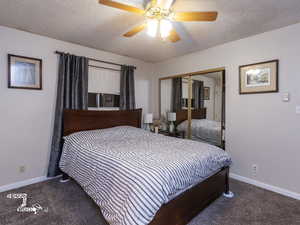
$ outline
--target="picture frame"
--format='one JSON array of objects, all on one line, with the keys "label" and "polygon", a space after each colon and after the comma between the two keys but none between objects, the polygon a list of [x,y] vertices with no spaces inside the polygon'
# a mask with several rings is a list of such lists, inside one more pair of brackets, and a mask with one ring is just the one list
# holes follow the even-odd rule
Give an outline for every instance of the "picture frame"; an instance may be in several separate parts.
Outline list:
[{"label": "picture frame", "polygon": [[204,100],[210,100],[210,87],[204,87]]},{"label": "picture frame", "polygon": [[42,90],[42,59],[28,57],[10,54],[8,54],[8,88],[24,89],[41,90]]},{"label": "picture frame", "polygon": [[274,60],[257,63],[239,66],[239,94],[254,94],[267,93],[278,92],[278,86],[279,60],[278,59]]}]

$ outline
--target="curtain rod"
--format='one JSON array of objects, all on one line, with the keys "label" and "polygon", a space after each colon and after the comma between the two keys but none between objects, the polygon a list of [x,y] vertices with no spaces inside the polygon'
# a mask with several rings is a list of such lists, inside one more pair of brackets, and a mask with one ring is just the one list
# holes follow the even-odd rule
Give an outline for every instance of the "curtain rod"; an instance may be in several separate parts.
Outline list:
[{"label": "curtain rod", "polygon": [[[87,60],[98,62],[112,65],[121,66],[123,65],[121,64],[115,63],[107,61],[100,60],[92,58],[86,57],[89,59]],[[57,54],[61,54],[59,55],[64,54],[64,52],[56,51],[54,52]],[[134,68],[135,69],[136,69],[135,65]]]},{"label": "curtain rod", "polygon": [[115,71],[122,71],[120,69],[116,69],[107,67],[104,67],[92,65],[87,65],[90,67],[94,68],[103,69]]}]

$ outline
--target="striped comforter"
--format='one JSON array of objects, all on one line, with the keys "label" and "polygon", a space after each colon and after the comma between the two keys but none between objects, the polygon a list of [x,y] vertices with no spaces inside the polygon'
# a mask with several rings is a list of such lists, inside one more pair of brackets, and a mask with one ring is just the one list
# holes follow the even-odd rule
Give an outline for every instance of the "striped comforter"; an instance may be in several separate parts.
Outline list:
[{"label": "striped comforter", "polygon": [[99,206],[103,215],[110,225],[145,225],[149,224],[161,206],[186,189],[195,185],[225,166],[230,165],[231,160],[228,154],[217,147],[203,143],[159,135],[133,127],[122,126],[107,129],[78,132],[66,137],[60,164],[60,168],[79,183],[87,193]]}]

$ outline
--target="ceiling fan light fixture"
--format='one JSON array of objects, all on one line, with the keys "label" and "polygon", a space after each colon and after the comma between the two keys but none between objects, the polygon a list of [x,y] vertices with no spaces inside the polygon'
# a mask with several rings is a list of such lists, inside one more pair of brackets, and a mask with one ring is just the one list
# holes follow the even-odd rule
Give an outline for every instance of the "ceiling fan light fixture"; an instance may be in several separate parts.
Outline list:
[{"label": "ceiling fan light fixture", "polygon": [[160,34],[161,38],[165,39],[169,36],[172,29],[173,28],[172,25],[171,21],[165,19],[161,19],[163,20],[160,20]]},{"label": "ceiling fan light fixture", "polygon": [[165,8],[166,9],[170,9],[172,5],[174,0],[166,0],[165,3],[164,9]]},{"label": "ceiling fan light fixture", "polygon": [[157,36],[158,26],[159,21],[155,19],[148,19],[147,22],[147,34],[152,37],[156,37]]},{"label": "ceiling fan light fixture", "polygon": [[219,12],[213,11],[201,12],[197,11],[187,12],[173,12],[173,4],[174,0],[148,0],[148,3],[144,10],[136,7],[121,3],[115,0],[98,0],[100,4],[122,10],[142,15],[146,18],[147,22],[135,27],[122,36],[131,37],[135,35],[143,30],[147,27],[147,32],[149,36],[154,37],[158,37],[164,40],[168,40],[174,43],[181,40],[178,34],[174,28],[172,28],[172,21],[180,22],[201,21],[216,21]]}]

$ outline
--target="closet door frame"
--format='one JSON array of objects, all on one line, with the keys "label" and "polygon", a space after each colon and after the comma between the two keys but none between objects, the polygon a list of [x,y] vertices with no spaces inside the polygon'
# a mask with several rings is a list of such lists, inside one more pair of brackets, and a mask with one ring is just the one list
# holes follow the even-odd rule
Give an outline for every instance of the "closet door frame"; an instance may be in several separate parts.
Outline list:
[{"label": "closet door frame", "polygon": [[225,103],[226,95],[226,90],[225,86],[226,82],[226,75],[225,77],[226,72],[225,67],[221,67],[217,68],[205,70],[193,72],[168,76],[163,77],[159,78],[159,85],[158,83],[159,91],[159,108],[159,115],[161,119],[161,81],[164,80],[176,78],[180,77],[183,78],[188,78],[188,131],[188,138],[191,139],[191,129],[192,109],[192,76],[201,75],[205,75],[211,73],[222,72],[222,103],[221,110],[222,108],[221,119],[221,148],[225,149],[225,109],[226,101]]},{"label": "closet door frame", "polygon": [[222,72],[222,104],[221,123],[221,140],[222,146],[221,146],[225,151],[225,137],[226,119],[226,72],[224,69]]}]

